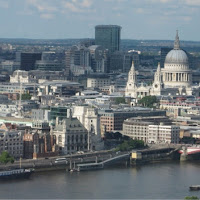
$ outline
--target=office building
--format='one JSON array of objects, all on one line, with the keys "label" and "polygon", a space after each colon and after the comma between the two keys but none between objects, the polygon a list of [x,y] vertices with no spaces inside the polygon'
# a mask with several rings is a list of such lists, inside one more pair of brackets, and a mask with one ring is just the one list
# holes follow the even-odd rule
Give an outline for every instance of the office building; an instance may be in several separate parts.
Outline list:
[{"label": "office building", "polygon": [[105,49],[101,46],[97,45],[93,45],[88,48],[90,52],[90,59],[91,67],[94,72],[100,72],[104,73],[107,72],[107,58],[106,53],[107,53]]},{"label": "office building", "polygon": [[105,86],[109,86],[111,82],[110,77],[108,75],[98,74],[93,75],[95,74],[91,75],[87,78],[87,87],[90,88],[99,88]]},{"label": "office building", "polygon": [[157,110],[152,110],[148,109],[144,110],[140,109],[142,110],[105,110],[99,111],[99,113],[101,116],[100,120],[101,126],[101,133],[103,134],[106,132],[118,131],[122,130],[123,121],[131,117],[136,117],[140,116],[144,117],[157,116],[165,116],[166,114],[166,112],[165,111]]},{"label": "office building", "polygon": [[99,25],[95,27],[95,45],[100,45],[106,49],[107,49],[111,52],[119,51],[120,49],[120,43],[121,31],[121,27],[116,25]]},{"label": "office building", "polygon": [[164,68],[164,65],[165,59],[167,55],[172,49],[173,48],[163,47],[165,48],[161,48],[160,60],[160,64],[161,68]]},{"label": "office building", "polygon": [[171,124],[170,125],[168,121],[167,124],[163,124],[163,121],[167,121],[168,119],[167,118],[159,117],[148,117],[142,118],[144,117],[140,117],[136,118],[131,118],[124,121],[123,126],[123,134],[130,137],[134,139],[142,140],[146,143],[169,143],[167,144],[174,143],[179,143],[179,141],[180,127]]},{"label": "office building", "polygon": [[112,53],[110,57],[110,67],[109,72],[128,72],[130,69],[132,61],[134,61],[135,67],[138,68],[139,66],[139,54],[136,52],[129,52],[117,51],[113,53]]},{"label": "office building", "polygon": [[28,71],[36,69],[35,68],[35,64],[37,60],[41,60],[41,55],[43,54],[39,53],[21,53],[16,55],[19,57],[20,54],[20,58],[17,59],[20,59],[20,64],[21,62],[20,69],[23,70]]}]

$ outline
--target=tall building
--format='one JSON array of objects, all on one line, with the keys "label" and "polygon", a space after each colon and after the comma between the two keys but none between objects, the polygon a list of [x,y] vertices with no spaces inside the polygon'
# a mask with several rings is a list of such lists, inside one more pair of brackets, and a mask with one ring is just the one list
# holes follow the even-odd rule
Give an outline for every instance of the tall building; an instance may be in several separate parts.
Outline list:
[{"label": "tall building", "polygon": [[132,61],[134,61],[134,64],[137,69],[139,66],[139,54],[136,52],[129,52],[117,51],[113,53],[112,53],[110,57],[110,67],[109,71],[112,72],[128,72],[130,69]]},{"label": "tall building", "polygon": [[80,46],[80,45],[78,46],[73,46],[65,52],[65,57],[66,71],[69,73],[70,70],[73,75],[81,74],[84,74],[89,71],[91,70],[90,63],[90,53],[89,49],[84,46]]},{"label": "tall building", "polygon": [[172,49],[173,48],[165,47],[163,48],[161,48],[160,61],[160,67],[163,68],[164,66],[165,59],[167,55]]},{"label": "tall building", "polygon": [[100,45],[106,49],[107,49],[111,52],[119,51],[120,49],[120,43],[121,31],[121,27],[116,25],[99,25],[95,27],[95,45]]},{"label": "tall building", "polygon": [[101,46],[97,45],[93,45],[88,48],[90,52],[90,56],[91,66],[94,72],[107,72],[107,63],[106,50]]},{"label": "tall building", "polygon": [[[20,57],[20,61],[21,65],[20,64],[20,69],[23,70],[27,71],[34,70],[35,68],[35,64],[37,60],[41,60],[41,58],[42,54],[40,53],[21,53],[20,56],[19,55],[17,54],[18,57],[19,57]],[[19,58],[17,58],[18,60]]]}]

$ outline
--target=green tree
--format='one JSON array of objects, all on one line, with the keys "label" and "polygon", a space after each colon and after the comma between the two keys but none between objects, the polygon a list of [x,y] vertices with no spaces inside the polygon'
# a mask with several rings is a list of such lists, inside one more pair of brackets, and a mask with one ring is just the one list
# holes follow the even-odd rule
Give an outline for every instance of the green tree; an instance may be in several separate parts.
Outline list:
[{"label": "green tree", "polygon": [[143,105],[145,107],[153,108],[155,103],[157,103],[158,102],[156,96],[147,96],[143,97],[140,101],[139,99],[138,103]]},{"label": "green tree", "polygon": [[127,141],[125,141],[116,148],[117,151],[129,151],[133,149],[142,148],[144,148],[145,144],[144,146],[144,141],[140,140],[135,140],[131,139]]},{"label": "green tree", "polygon": [[22,100],[30,100],[31,99],[31,95],[28,93],[24,93],[26,94],[22,94]]},{"label": "green tree", "polygon": [[126,102],[125,103],[125,98],[123,97],[118,97],[116,98],[115,99],[115,103],[118,104],[125,104]]},{"label": "green tree", "polygon": [[9,163],[7,162],[14,163],[14,158],[11,156],[10,156],[8,152],[5,151],[1,153],[0,158],[0,162],[4,164],[5,164]]},{"label": "green tree", "polygon": [[195,196],[190,196],[192,197],[187,196],[189,197],[185,197],[185,200],[199,200],[199,198]]},{"label": "green tree", "polygon": [[[30,100],[32,96],[28,93],[25,93],[24,95],[23,93],[21,99],[24,100]],[[19,97],[18,95],[18,99],[19,101]]]}]

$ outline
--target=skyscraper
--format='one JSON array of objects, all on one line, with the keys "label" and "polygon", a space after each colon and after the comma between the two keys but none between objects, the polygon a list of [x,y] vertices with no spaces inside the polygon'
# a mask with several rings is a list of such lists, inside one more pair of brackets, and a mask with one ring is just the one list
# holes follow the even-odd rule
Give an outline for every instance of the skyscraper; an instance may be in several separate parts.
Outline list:
[{"label": "skyscraper", "polygon": [[37,60],[41,60],[41,58],[42,54],[40,53],[20,53],[18,54],[17,55],[17,59],[20,59],[20,63],[21,63],[20,69],[23,70],[27,71],[34,70],[35,68],[35,64]]},{"label": "skyscraper", "polygon": [[99,25],[95,27],[95,43],[96,45],[100,45],[106,49],[107,49],[111,52],[119,51],[120,47],[120,41],[121,31],[121,27],[116,25]]}]

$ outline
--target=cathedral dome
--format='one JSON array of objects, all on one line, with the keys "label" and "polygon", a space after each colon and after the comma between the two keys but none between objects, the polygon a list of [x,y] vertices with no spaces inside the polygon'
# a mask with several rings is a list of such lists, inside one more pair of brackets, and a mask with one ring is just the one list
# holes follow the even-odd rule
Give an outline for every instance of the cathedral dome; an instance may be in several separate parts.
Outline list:
[{"label": "cathedral dome", "polygon": [[170,51],[167,55],[165,61],[166,64],[188,64],[188,57],[187,55],[183,50],[179,49],[174,49]]},{"label": "cathedral dome", "polygon": [[170,51],[167,55],[165,60],[164,67],[162,70],[162,76],[165,89],[166,88],[186,88],[191,86],[192,82],[192,73],[190,69],[189,68],[189,64],[188,57],[185,51],[181,50],[180,48],[180,44],[179,39],[178,32],[177,30],[176,38],[174,44],[174,49]]},{"label": "cathedral dome", "polygon": [[184,51],[180,49],[180,45],[178,33],[177,31],[176,38],[174,44],[174,49],[170,51],[167,55],[165,59],[164,68],[164,70],[171,71],[187,71],[189,70],[189,66],[188,57],[185,51]]}]

